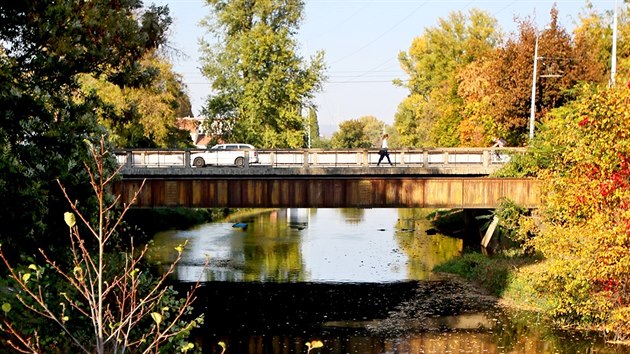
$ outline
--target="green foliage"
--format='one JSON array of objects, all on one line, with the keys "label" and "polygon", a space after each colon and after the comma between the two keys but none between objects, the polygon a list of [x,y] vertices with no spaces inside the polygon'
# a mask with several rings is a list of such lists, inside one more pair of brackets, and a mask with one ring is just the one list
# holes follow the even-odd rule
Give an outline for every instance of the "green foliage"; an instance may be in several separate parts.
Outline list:
[{"label": "green foliage", "polygon": [[521,206],[508,199],[502,199],[500,205],[493,211],[493,215],[499,219],[499,227],[501,231],[501,235],[508,237],[510,240],[522,243],[528,240],[531,235],[528,234],[528,227],[526,226],[530,220],[530,212],[528,209]]},{"label": "green foliage", "polygon": [[307,128],[306,138],[311,140],[306,142],[305,147],[309,147],[313,147],[314,142],[318,141],[320,138],[319,126],[316,108],[312,107],[308,111],[307,120],[306,124]]},{"label": "green foliage", "polygon": [[324,137],[320,137],[312,140],[311,147],[313,148],[328,149],[332,148],[332,143],[331,138]]},{"label": "green foliage", "polygon": [[518,222],[521,217],[528,214],[528,209],[521,206],[508,199],[502,199],[499,206],[494,211],[494,215],[500,219],[502,227],[510,231],[515,231],[519,229],[519,225]]},{"label": "green foliage", "polygon": [[144,56],[138,64],[138,82],[134,85],[120,87],[115,83],[108,81],[108,73],[104,73],[97,77],[90,75],[81,75],[79,80],[82,90],[97,96],[103,105],[98,112],[98,121],[107,128],[110,133],[110,139],[116,147],[172,147],[183,146],[191,140],[187,132],[181,135],[176,126],[177,114],[182,103],[190,109],[190,103],[184,90],[181,76],[172,71],[172,65],[161,58],[153,51]]},{"label": "green foliage", "polygon": [[436,121],[439,114],[433,106],[431,101],[418,94],[412,94],[407,97],[399,104],[397,113],[395,114],[394,126],[399,137],[399,145],[406,147],[428,147],[435,146],[435,138],[432,133],[432,124]]},{"label": "green foliage", "polygon": [[299,0],[265,0],[252,2],[244,1],[208,0],[213,15],[205,21],[205,25],[216,38],[214,45],[204,43],[202,49],[204,54],[202,71],[212,82],[213,93],[209,98],[204,110],[210,131],[228,142],[233,141],[246,142],[262,148],[284,147],[297,148],[304,146],[306,126],[302,113],[302,107],[313,107],[313,94],[320,89],[324,71],[323,52],[317,52],[308,63],[297,54],[297,43],[293,38],[302,20],[303,2]]},{"label": "green foliage", "polygon": [[414,39],[408,53],[403,52],[399,54],[399,60],[404,71],[409,75],[410,79],[405,85],[410,91],[410,96],[401,103],[395,118],[395,126],[400,136],[400,142],[405,146],[455,146],[459,144],[459,128],[461,99],[457,96],[458,72],[467,64],[477,60],[484,60],[487,55],[499,42],[500,35],[496,28],[496,20],[486,13],[473,8],[467,16],[460,12],[452,12],[447,19],[441,18],[437,27],[426,29],[423,35]]},{"label": "green foliage", "polygon": [[[106,248],[110,248],[117,228],[130,206],[125,205],[117,220],[113,218],[112,211],[118,199],[110,202],[106,193],[114,176],[103,172],[103,164],[108,153],[102,140],[99,148],[90,147],[95,169],[85,165],[97,204],[97,217],[93,219],[79,209],[79,201],[71,199],[64,188],[60,186],[70,210],[62,215],[70,240],[69,259],[56,260],[40,248],[42,266],[34,260],[27,267],[15,266],[7,259],[5,250],[0,247],[0,257],[6,267],[11,292],[2,294],[5,314],[1,321],[6,346],[21,352],[67,352],[79,350],[84,353],[102,353],[132,351],[158,352],[162,350],[173,352],[181,347],[190,348],[186,338],[203,320],[203,316],[192,317],[193,292],[200,284],[195,284],[184,297],[178,298],[176,292],[166,286],[166,280],[181,259],[185,243],[174,248],[177,253],[171,266],[161,275],[155,277],[143,268],[142,260],[148,248],[137,250],[132,246],[125,252],[106,253]],[[79,223],[87,236],[81,235]],[[21,311],[11,311],[12,307]]]},{"label": "green foliage", "polygon": [[105,106],[97,96],[81,91],[78,78],[82,75],[107,75],[106,80],[117,85],[133,85],[137,83],[138,63],[147,52],[155,49],[165,41],[165,32],[170,23],[167,8],[153,7],[143,10],[138,0],[124,0],[113,2],[94,1],[28,2],[0,2],[0,39],[0,161],[0,223],[4,225],[0,231],[0,240],[12,256],[18,258],[21,253],[31,253],[39,247],[54,252],[65,252],[66,244],[46,235],[64,233],[67,227],[63,222],[63,198],[53,181],[59,179],[74,192],[76,197],[84,201],[83,207],[89,208],[91,191],[82,161],[90,161],[83,140],[92,138],[94,142],[107,133],[98,123],[97,112]]},{"label": "green foliage", "polygon": [[340,123],[338,131],[334,133],[331,139],[332,148],[361,148],[380,147],[380,142],[385,126],[385,124],[372,116],[365,116],[357,119],[348,120]]},{"label": "green foliage", "polygon": [[435,267],[432,271],[452,273],[456,274],[468,280],[479,282],[494,295],[501,295],[504,290],[509,279],[509,269],[484,255],[477,253],[465,253],[460,257],[453,259]]}]

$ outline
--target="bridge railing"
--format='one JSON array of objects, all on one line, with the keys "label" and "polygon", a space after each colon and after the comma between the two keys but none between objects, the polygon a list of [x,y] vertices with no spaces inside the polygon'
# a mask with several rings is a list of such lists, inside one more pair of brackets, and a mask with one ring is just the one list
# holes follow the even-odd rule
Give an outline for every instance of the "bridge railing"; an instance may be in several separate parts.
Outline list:
[{"label": "bridge railing", "polygon": [[[526,150],[523,148],[427,148],[423,149],[390,149],[389,153],[392,163],[398,167],[434,167],[450,165],[474,165],[486,167],[507,162],[513,154],[521,154]],[[297,167],[364,167],[376,164],[380,157],[377,149],[280,149],[268,150],[257,150],[259,165],[284,168]],[[173,150],[169,149],[126,149],[114,151],[118,163],[129,167],[140,168],[191,168],[190,159],[190,153],[204,151],[200,149]]]}]

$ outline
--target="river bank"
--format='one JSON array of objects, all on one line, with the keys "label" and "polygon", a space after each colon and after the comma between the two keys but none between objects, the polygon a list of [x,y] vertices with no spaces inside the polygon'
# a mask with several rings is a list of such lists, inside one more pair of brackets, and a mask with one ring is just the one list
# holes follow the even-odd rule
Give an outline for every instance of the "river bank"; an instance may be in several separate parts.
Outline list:
[{"label": "river bank", "polygon": [[536,280],[545,269],[545,260],[539,257],[531,255],[524,255],[518,251],[512,251],[492,257],[485,256],[479,253],[465,253],[461,257],[453,259],[436,267],[434,271],[455,275],[469,282],[472,286],[476,286],[496,298],[497,305],[510,310],[530,312],[543,319],[556,328],[571,331],[585,335],[596,333],[609,343],[622,346],[630,352],[630,329],[623,333],[609,333],[603,329],[605,324],[572,324],[550,315],[552,307],[552,299],[542,297],[536,289]]}]

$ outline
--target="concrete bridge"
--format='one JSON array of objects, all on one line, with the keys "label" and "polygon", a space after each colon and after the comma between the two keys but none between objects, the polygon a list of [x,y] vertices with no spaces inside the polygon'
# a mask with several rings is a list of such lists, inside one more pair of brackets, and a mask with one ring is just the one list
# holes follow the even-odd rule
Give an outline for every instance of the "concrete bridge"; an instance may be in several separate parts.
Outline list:
[{"label": "concrete bridge", "polygon": [[202,208],[225,207],[312,207],[321,208],[360,207],[407,207],[485,209],[495,208],[503,197],[530,208],[537,207],[540,196],[537,180],[528,179],[503,179],[486,177],[503,165],[514,154],[522,153],[523,149],[461,149],[407,149],[389,151],[394,167],[375,167],[379,151],[370,149],[350,150],[257,150],[260,163],[241,167],[191,167],[189,156],[195,150],[129,150],[115,152],[121,166],[122,180],[114,186],[114,191],[121,194],[124,202],[130,202],[135,192],[142,187],[135,207],[187,207]]}]

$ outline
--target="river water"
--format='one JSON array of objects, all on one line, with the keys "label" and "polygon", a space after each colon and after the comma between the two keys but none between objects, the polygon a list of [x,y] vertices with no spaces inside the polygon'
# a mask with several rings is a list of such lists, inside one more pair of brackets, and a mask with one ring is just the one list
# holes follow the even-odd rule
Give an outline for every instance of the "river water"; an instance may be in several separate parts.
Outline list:
[{"label": "river water", "polygon": [[201,279],[203,283],[197,294],[196,310],[205,312],[205,325],[195,336],[204,353],[221,353],[220,341],[226,343],[228,353],[307,353],[311,341],[320,341],[323,347],[312,349],[310,353],[629,353],[630,348],[608,345],[597,337],[554,330],[534,315],[501,309],[492,298],[486,296],[470,285],[453,278],[440,276],[430,273],[434,266],[461,254],[464,241],[435,233],[427,219],[430,210],[418,209],[283,209],[233,216],[230,221],[200,225],[188,230],[169,230],[155,235],[149,255],[150,261],[159,266],[172,262],[175,247],[186,241],[188,245],[174,276],[183,285]]}]

